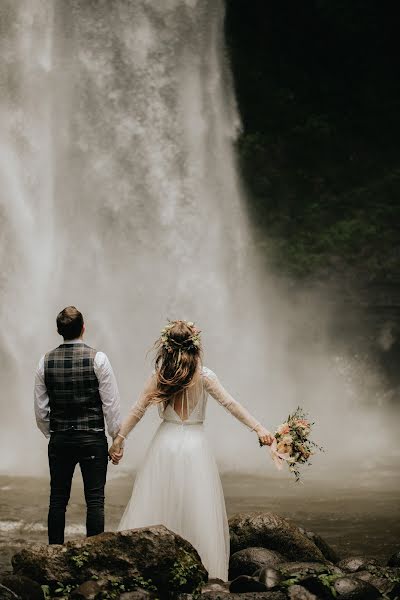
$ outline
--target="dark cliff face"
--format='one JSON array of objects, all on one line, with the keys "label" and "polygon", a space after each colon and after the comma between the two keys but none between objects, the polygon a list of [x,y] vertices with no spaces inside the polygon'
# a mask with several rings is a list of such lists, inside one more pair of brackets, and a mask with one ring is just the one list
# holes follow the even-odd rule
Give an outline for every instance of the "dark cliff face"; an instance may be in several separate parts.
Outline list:
[{"label": "dark cliff face", "polygon": [[252,220],[259,251],[268,268],[295,279],[333,283],[343,304],[338,306],[333,335],[334,339],[343,339],[357,352],[371,353],[377,366],[382,367],[389,389],[394,390],[400,383],[398,364],[400,353],[400,83],[400,54],[397,49],[396,2],[370,0],[305,0],[301,2],[290,0],[226,0],[226,37],[243,128],[237,143],[240,168],[247,191],[248,210]]},{"label": "dark cliff face", "polygon": [[397,50],[395,3],[386,1],[307,0],[303,2],[259,0],[226,0],[226,34],[243,128],[238,147],[242,175],[247,186],[249,211],[252,216],[265,260],[282,270],[296,276],[329,277],[351,272],[351,277],[362,283],[373,281],[400,281],[400,239],[397,225],[400,221],[400,54]]}]

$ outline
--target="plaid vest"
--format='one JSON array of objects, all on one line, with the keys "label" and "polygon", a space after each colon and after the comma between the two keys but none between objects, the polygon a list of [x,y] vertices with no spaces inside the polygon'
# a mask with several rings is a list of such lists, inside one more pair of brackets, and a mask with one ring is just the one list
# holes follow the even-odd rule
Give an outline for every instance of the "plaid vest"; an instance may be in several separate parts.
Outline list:
[{"label": "plaid vest", "polygon": [[50,431],[54,432],[72,429],[83,430],[104,429],[104,419],[98,381],[94,371],[94,361],[97,351],[82,343],[69,344],[65,343],[45,355],[44,364],[44,370],[45,382],[49,398],[50,416]]}]

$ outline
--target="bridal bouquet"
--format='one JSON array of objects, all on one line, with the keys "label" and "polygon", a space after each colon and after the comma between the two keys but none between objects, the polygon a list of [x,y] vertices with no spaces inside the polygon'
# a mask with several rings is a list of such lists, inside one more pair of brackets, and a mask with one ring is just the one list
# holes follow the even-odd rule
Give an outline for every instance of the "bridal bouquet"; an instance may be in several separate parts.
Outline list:
[{"label": "bridal bouquet", "polygon": [[308,438],[313,424],[307,419],[307,415],[299,406],[294,413],[289,415],[286,421],[278,427],[274,434],[274,440],[270,447],[269,447],[272,459],[279,470],[283,469],[283,464],[286,462],[290,471],[294,474],[296,482],[300,481],[300,467],[305,464],[310,465],[310,457],[314,454],[316,449],[323,451],[323,448],[319,446],[313,441]]}]

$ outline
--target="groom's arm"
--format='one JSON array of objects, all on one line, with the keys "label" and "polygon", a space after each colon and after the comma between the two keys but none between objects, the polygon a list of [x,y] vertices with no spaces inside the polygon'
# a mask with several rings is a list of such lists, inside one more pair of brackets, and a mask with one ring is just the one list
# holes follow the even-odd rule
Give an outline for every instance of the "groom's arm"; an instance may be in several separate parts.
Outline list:
[{"label": "groom's arm", "polygon": [[99,385],[99,392],[103,407],[103,411],[109,435],[114,439],[118,433],[121,425],[120,402],[119,392],[116,379],[112,367],[108,358],[105,353],[97,351],[94,362],[94,369]]},{"label": "groom's arm", "polygon": [[47,439],[50,437],[50,418],[49,399],[45,383],[44,372],[44,357],[42,357],[36,370],[34,388],[34,408],[37,426]]}]

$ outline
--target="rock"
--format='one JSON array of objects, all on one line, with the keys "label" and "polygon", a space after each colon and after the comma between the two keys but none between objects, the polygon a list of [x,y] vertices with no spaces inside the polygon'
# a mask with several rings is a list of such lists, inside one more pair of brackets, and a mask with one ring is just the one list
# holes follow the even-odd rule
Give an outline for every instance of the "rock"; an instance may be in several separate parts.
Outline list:
[{"label": "rock", "polygon": [[[322,553],[325,559],[333,563],[337,563],[340,559],[338,555],[321,536],[310,531],[305,530],[304,532],[308,539],[310,539],[319,549]],[[300,528],[301,532],[303,530]]]},{"label": "rock", "polygon": [[268,590],[276,588],[280,583],[282,579],[281,573],[278,570],[271,567],[264,567],[260,572],[258,576],[258,580],[265,585]]},{"label": "rock", "polygon": [[259,592],[268,591],[265,585],[257,580],[249,576],[245,575],[241,575],[235,579],[231,582],[229,587],[229,591],[233,593],[254,592]]},{"label": "rock", "polygon": [[1,584],[0,585],[0,600],[21,600],[21,598],[11,590],[5,586]]},{"label": "rock", "polygon": [[231,543],[231,552],[235,553],[246,548],[255,547],[262,547],[278,551],[290,560],[318,561],[325,562],[324,556],[317,546],[289,520],[271,512],[259,512],[255,513],[240,513],[233,516],[229,520]]},{"label": "rock", "polygon": [[94,580],[90,580],[83,583],[71,593],[71,597],[75,600],[94,600],[98,594],[105,589],[105,585]]},{"label": "rock", "polygon": [[268,566],[273,567],[286,560],[281,554],[275,551],[261,547],[259,548],[246,548],[231,555],[229,565],[229,580],[232,580],[241,575],[252,575],[255,570]]},{"label": "rock", "polygon": [[225,582],[221,579],[209,579],[207,583],[201,588],[201,593],[203,594],[209,592],[214,592],[229,593],[229,582]]},{"label": "rock", "polygon": [[333,600],[334,596],[330,588],[324,584],[324,582],[316,575],[311,575],[301,580],[300,585],[313,595],[317,596],[318,600]]},{"label": "rock", "polygon": [[119,600],[151,600],[156,597],[153,594],[147,590],[141,589],[137,589],[136,591],[130,592],[126,592],[120,595]]},{"label": "rock", "polygon": [[350,557],[343,559],[338,563],[338,567],[343,570],[347,572],[354,572],[364,570],[368,570],[369,567],[376,567],[377,563],[375,559],[372,559],[360,556]]},{"label": "rock", "polygon": [[393,587],[387,595],[391,600],[398,600],[399,597],[400,599],[400,582],[396,581],[398,582],[393,583]]},{"label": "rock", "polygon": [[[278,568],[283,577],[289,578],[292,577],[296,577],[305,578],[311,575],[318,575],[324,573],[331,572],[331,568],[324,564],[316,562],[287,562],[279,564]],[[339,569],[340,574],[343,573]]]},{"label": "rock", "polygon": [[389,560],[387,564],[387,566],[392,567],[400,567],[400,550],[399,550],[393,554]]},{"label": "rock", "polygon": [[369,571],[357,571],[356,573],[349,575],[368,582],[378,589],[381,594],[385,594],[389,597],[391,596],[400,595],[400,569],[385,567],[376,567],[373,572]]},{"label": "rock", "polygon": [[318,600],[317,596],[316,596],[310,592],[305,588],[299,585],[293,585],[288,589],[288,593],[290,600]]},{"label": "rock", "polygon": [[[162,525],[113,533],[106,533],[80,540],[71,541],[63,546],[36,544],[14,555],[12,562],[15,574],[30,577],[39,583],[54,586],[59,582],[63,584],[74,583],[82,583],[96,577],[106,580],[110,578],[128,586],[138,576],[153,583],[162,597],[173,591],[190,592],[207,579],[207,573],[196,550],[185,540]],[[173,566],[177,563],[179,567]]]},{"label": "rock", "polygon": [[7,574],[0,579],[1,584],[11,590],[23,600],[44,600],[44,595],[41,586],[30,578],[19,575]]},{"label": "rock", "polygon": [[[226,597],[226,600],[287,600],[287,597],[285,593],[278,591],[268,591],[264,592],[257,592],[233,593],[226,596],[221,596],[221,592],[209,592],[198,597],[198,600],[224,600]],[[194,600],[191,596],[187,596],[180,595],[176,600]]]},{"label": "rock", "polygon": [[335,590],[338,598],[341,600],[375,600],[381,597],[379,590],[369,583],[355,577],[343,577],[336,580],[333,584]]}]

